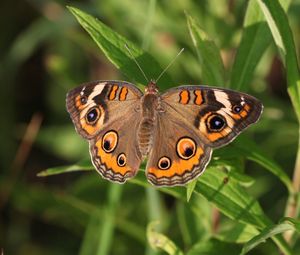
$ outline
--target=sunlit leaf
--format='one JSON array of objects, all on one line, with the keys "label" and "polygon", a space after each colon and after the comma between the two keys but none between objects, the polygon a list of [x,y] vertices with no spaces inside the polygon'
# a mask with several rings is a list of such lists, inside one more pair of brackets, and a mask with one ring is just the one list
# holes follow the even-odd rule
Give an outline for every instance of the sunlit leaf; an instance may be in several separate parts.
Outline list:
[{"label": "sunlit leaf", "polygon": [[[147,53],[130,41],[111,29],[99,20],[74,7],[68,7],[71,12],[82,26],[90,35],[109,60],[127,76],[132,79],[133,79],[141,84],[145,84],[145,79],[132,59],[130,54],[125,47],[127,44],[131,52],[134,57],[141,66],[149,79],[156,79],[161,74],[162,70],[157,61]],[[159,83],[164,87],[172,86],[172,82],[169,76],[166,74],[161,77]]]},{"label": "sunlit leaf", "polygon": [[285,63],[286,68],[287,72],[288,91],[296,113],[300,122],[300,77],[296,51],[292,32],[285,12],[278,0],[257,0],[261,9],[264,14],[277,46],[282,55],[282,58]]},{"label": "sunlit leaf", "polygon": [[77,164],[66,166],[61,166],[47,169],[37,174],[39,175],[36,176],[43,177],[53,175],[61,174],[70,172],[83,171],[90,171],[95,169],[92,165],[90,160],[89,159],[78,162]]},{"label": "sunlit leaf", "polygon": [[226,254],[227,250],[232,255],[236,255],[240,254],[240,250],[241,250],[240,246],[232,243],[222,241],[215,239],[209,239],[211,240],[206,240],[195,245],[187,252],[187,255],[197,255],[201,254],[206,255],[213,255]]},{"label": "sunlit leaf", "polygon": [[[263,14],[260,10],[258,5],[257,0],[248,0],[248,6],[244,22],[244,27],[241,42],[238,48],[237,54],[235,60],[232,70],[230,83],[230,87],[236,89],[240,90],[247,91],[251,81],[254,72],[263,54],[272,41],[272,37],[270,31],[266,22]],[[281,0],[283,6],[286,11],[291,1],[292,0]]]},{"label": "sunlit leaf", "polygon": [[164,251],[170,255],[183,255],[183,252],[179,249],[175,243],[166,236],[160,233],[155,230],[155,226],[159,223],[155,222],[150,222],[147,228],[147,235],[148,241],[153,249],[160,249]]},{"label": "sunlit leaf", "polygon": [[300,222],[294,219],[288,218],[283,219],[279,224],[272,226],[266,228],[262,230],[260,234],[256,236],[244,245],[242,252],[242,255],[247,253],[261,243],[266,241],[269,238],[281,233],[292,230],[296,230],[296,231],[300,232]]},{"label": "sunlit leaf", "polygon": [[197,53],[198,59],[200,64],[200,68],[202,71],[202,75],[203,83],[205,84],[221,86],[225,86],[225,72],[224,67],[220,53],[220,51],[212,39],[210,39],[208,35],[203,31],[197,23],[190,15],[186,14],[187,22],[190,34]]}]

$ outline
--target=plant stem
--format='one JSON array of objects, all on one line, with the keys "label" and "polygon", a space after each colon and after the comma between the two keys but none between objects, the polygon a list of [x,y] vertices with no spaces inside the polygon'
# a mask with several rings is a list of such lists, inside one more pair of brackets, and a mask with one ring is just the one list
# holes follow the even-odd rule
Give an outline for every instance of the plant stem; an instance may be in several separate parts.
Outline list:
[{"label": "plant stem", "polygon": [[96,254],[99,255],[106,255],[111,253],[111,248],[114,236],[115,220],[116,215],[117,211],[117,208],[119,205],[122,193],[123,187],[122,185],[118,184],[110,184],[109,190],[108,193],[108,197],[107,208],[105,212],[105,218],[103,219],[103,223],[100,238],[99,236],[98,246]]},{"label": "plant stem", "polygon": [[299,193],[300,189],[300,128],[299,128],[298,145],[298,150],[296,160],[294,172],[293,181],[293,185],[296,193]]},{"label": "plant stem", "polygon": [[[285,214],[287,217],[296,218],[299,212],[299,201],[300,181],[300,126],[299,128],[298,145],[298,149],[296,159],[293,177],[293,181],[294,193],[289,194],[288,202],[287,202]],[[286,232],[284,236],[286,240],[286,241],[290,242],[293,233],[289,232]]]}]

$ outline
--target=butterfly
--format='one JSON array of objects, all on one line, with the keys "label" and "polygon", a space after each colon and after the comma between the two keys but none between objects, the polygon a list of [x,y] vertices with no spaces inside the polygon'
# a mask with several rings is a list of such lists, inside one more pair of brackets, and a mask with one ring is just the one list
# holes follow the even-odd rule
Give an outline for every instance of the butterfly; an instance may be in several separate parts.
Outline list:
[{"label": "butterfly", "polygon": [[257,99],[247,94],[227,89],[195,85],[184,85],[170,89],[160,95],[157,84],[151,80],[146,87],[144,93],[133,84],[123,81],[109,81],[96,81],[84,84],[70,91],[67,95],[66,106],[77,131],[82,137],[88,140],[91,158],[93,164],[102,177],[113,182],[123,183],[136,175],[143,160],[148,157],[146,168],[146,176],[149,182],[156,186],[171,186],[184,185],[202,174],[210,160],[213,149],[226,145],[234,139],[241,132],[260,118],[263,108],[262,103]]}]

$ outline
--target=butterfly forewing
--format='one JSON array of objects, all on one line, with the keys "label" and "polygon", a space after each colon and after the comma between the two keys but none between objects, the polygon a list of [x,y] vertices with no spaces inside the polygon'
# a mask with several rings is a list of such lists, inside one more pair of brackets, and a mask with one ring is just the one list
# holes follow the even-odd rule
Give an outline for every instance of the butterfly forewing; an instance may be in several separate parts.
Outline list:
[{"label": "butterfly forewing", "polygon": [[122,183],[135,175],[141,162],[141,156],[137,145],[137,141],[135,133],[141,116],[136,113],[135,109],[139,104],[143,94],[140,90],[130,83],[117,81],[97,81],[90,83],[84,84],[70,91],[67,96],[67,109],[72,119],[78,133],[89,140],[91,158],[95,167],[104,178],[117,182]]},{"label": "butterfly forewing", "polygon": [[213,147],[220,147],[232,141],[237,135],[251,124],[257,122],[262,112],[263,107],[260,101],[253,97],[247,94],[225,89],[200,86],[182,86],[166,91],[162,96],[163,101],[173,108],[180,117],[191,124],[198,130],[198,134],[206,145]]}]

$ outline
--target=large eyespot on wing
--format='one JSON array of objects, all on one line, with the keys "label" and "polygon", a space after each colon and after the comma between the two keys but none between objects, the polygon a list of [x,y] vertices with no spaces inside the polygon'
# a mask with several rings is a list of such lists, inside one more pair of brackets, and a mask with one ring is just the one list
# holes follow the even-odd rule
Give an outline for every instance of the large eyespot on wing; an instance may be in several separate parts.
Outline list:
[{"label": "large eyespot on wing", "polygon": [[114,81],[97,81],[85,84],[70,91],[67,95],[66,102],[66,106],[77,131],[80,135],[87,139],[93,138],[95,134],[97,134],[105,124],[114,119],[114,116],[118,117],[120,112],[129,105],[139,100],[142,95],[142,92],[132,84],[126,82]]},{"label": "large eyespot on wing", "polygon": [[262,112],[263,107],[261,103],[255,98],[246,94],[230,91],[219,90],[215,89],[207,92],[208,97],[211,101],[211,104],[206,106],[199,110],[194,123],[196,127],[207,140],[208,144],[213,147],[220,147],[230,142],[241,132],[253,123],[257,122]]},{"label": "large eyespot on wing", "polygon": [[146,175],[149,182],[156,186],[173,186],[184,185],[201,175],[204,171],[210,159],[212,150],[202,140],[197,129],[193,126],[193,122],[189,122],[180,116],[174,107],[162,102],[163,111],[159,112],[157,118],[157,125],[153,137],[153,145],[150,151],[146,168]]},{"label": "large eyespot on wing", "polygon": [[[200,176],[204,171],[210,159],[211,155],[211,149],[196,141],[190,137],[185,136],[178,139],[176,145],[172,148],[167,148],[170,150],[158,157],[156,153],[152,152],[153,155],[150,156],[149,162],[147,166],[146,176],[150,183],[156,186],[179,186],[184,185],[196,178]],[[177,152],[175,156],[171,151]]]},{"label": "large eyespot on wing", "polygon": [[91,160],[97,171],[102,177],[113,182],[123,183],[135,176],[138,171],[141,162],[142,156],[139,150],[137,135],[137,129],[141,119],[141,112],[136,112],[134,109],[136,104],[134,104],[121,110],[121,117],[114,119],[107,124],[93,138],[89,140]]},{"label": "large eyespot on wing", "polygon": [[94,165],[101,175],[104,178],[114,182],[123,183],[129,178],[133,177],[135,173],[127,164],[126,166],[127,157],[124,152],[120,153],[113,153],[117,147],[119,142],[119,138],[118,133],[114,130],[109,130],[98,140],[91,144],[90,148],[92,153],[92,160]]},{"label": "large eyespot on wing", "polygon": [[109,87],[106,82],[93,82],[91,83],[84,84],[79,87],[72,90],[67,94],[66,102],[66,106],[68,111],[75,126],[77,132],[85,138],[89,139],[100,130],[104,123],[108,117],[107,109],[107,105],[104,100],[95,101],[96,97],[100,98],[104,98],[108,91]]},{"label": "large eyespot on wing", "polygon": [[190,85],[186,85],[167,90],[162,96],[163,102],[170,106],[176,111],[176,115],[186,122],[192,124],[198,130],[198,134],[207,145],[213,147],[220,147],[230,142],[241,132],[253,123],[257,122],[262,112],[263,106],[261,102],[255,98],[249,95],[235,91],[226,89],[204,86]]},{"label": "large eyespot on wing", "polygon": [[[135,136],[128,136],[127,140],[122,141],[119,139],[124,139],[124,135],[126,135],[124,129],[120,129],[119,131],[111,129],[97,135],[96,139],[90,140],[90,151],[91,157],[93,164],[98,172],[103,178],[113,182],[122,183],[133,177],[137,174],[141,160],[141,156],[137,148],[136,143]],[[127,143],[130,145],[130,151],[128,150]]]}]

